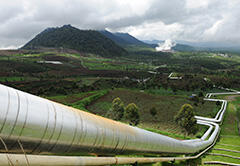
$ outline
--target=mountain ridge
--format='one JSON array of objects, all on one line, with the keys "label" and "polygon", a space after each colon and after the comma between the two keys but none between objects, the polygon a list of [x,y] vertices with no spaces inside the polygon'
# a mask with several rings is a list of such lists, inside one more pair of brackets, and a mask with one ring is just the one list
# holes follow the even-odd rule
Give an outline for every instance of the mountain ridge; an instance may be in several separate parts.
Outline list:
[{"label": "mountain ridge", "polygon": [[128,33],[124,33],[118,32],[113,33],[106,30],[100,30],[99,32],[103,34],[105,36],[112,40],[117,44],[124,47],[130,45],[143,46],[148,47],[152,47],[152,45],[144,42],[136,38]]},{"label": "mountain ridge", "polygon": [[81,30],[70,25],[65,25],[61,27],[47,28],[38,34],[31,40],[24,45],[21,49],[35,49],[43,47],[50,48],[64,48],[76,50],[80,52],[91,53],[99,55],[106,57],[121,56],[127,55],[128,54],[126,50],[114,43],[114,42],[97,31],[93,30]]}]

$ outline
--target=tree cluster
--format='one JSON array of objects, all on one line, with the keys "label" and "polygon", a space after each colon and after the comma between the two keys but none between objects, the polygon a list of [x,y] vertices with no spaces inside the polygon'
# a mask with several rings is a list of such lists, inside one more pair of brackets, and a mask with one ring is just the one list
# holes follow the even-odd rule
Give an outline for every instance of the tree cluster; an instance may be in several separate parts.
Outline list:
[{"label": "tree cluster", "polygon": [[128,104],[125,108],[124,104],[119,97],[116,97],[112,102],[112,106],[110,110],[108,112],[108,116],[110,116],[115,120],[122,120],[122,119],[126,121],[131,125],[135,125],[135,126],[139,124],[140,120],[139,112],[139,108],[135,105],[137,104],[132,103]]}]

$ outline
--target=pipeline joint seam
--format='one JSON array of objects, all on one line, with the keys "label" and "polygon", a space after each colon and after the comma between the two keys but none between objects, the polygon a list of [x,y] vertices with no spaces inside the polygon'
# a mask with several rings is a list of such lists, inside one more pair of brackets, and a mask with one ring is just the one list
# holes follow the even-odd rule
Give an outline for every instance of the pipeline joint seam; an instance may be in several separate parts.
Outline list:
[{"label": "pipeline joint seam", "polygon": [[4,146],[4,147],[6,151],[6,155],[8,162],[10,166],[14,166],[14,165],[11,160],[8,154],[9,152],[7,146],[1,136],[0,135],[0,140]]},{"label": "pipeline joint seam", "polygon": [[28,158],[25,151],[24,150],[24,149],[19,139],[18,142],[18,143],[24,155],[26,160],[27,166],[30,166]]}]

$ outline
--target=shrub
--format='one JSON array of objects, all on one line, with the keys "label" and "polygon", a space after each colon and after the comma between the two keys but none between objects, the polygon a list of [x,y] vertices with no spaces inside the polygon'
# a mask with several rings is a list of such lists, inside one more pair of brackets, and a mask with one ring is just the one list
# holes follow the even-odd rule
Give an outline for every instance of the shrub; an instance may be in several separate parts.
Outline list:
[{"label": "shrub", "polygon": [[156,108],[154,107],[153,106],[150,110],[150,114],[154,117],[156,116],[157,112]]},{"label": "shrub", "polygon": [[140,118],[138,110],[139,110],[137,106],[133,103],[130,103],[130,105],[129,103],[125,109],[125,111],[124,115],[125,119],[129,122],[130,125],[135,125],[135,126],[139,124]]},{"label": "shrub", "polygon": [[103,96],[108,93],[108,90],[103,90],[101,91],[100,91],[97,93],[83,99],[74,103],[75,104],[71,104],[71,106],[73,106],[75,108],[79,109],[86,110],[86,108],[84,108],[90,104]]},{"label": "shrub", "polygon": [[188,135],[191,134],[196,134],[197,130],[198,132],[197,120],[193,117],[195,116],[194,113],[193,107],[189,104],[184,104],[179,111],[175,117],[175,120],[179,126],[183,128]]},{"label": "shrub", "polygon": [[199,92],[198,95],[198,97],[204,97],[203,92]]},{"label": "shrub", "polygon": [[216,106],[221,106],[221,102],[219,101],[217,101],[216,104]]},{"label": "shrub", "polygon": [[120,98],[118,97],[116,98],[112,101],[112,107],[110,111],[112,111],[113,119],[116,120],[121,120],[124,114],[124,105]]}]

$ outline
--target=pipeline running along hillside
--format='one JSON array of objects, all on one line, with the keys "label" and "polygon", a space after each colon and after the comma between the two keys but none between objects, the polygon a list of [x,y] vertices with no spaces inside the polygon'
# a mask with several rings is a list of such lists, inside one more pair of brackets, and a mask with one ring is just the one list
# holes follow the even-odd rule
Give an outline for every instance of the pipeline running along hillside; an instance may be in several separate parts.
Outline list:
[{"label": "pipeline running along hillside", "polygon": [[[200,139],[188,140],[179,140],[131,126],[105,118],[83,111],[79,110],[26,93],[0,84],[0,135],[10,152],[19,152],[19,148],[18,141],[20,141],[26,152],[32,154],[37,154],[41,152],[64,153],[77,153],[81,152],[89,154],[103,154],[108,155],[123,154],[172,153],[190,154],[198,152],[210,146],[215,140],[220,130],[218,123],[222,122],[223,117],[228,101],[215,99],[204,99],[211,101],[219,101],[223,103],[215,118],[207,118],[196,116],[197,123],[201,125],[206,125],[210,127]],[[0,147],[1,152],[5,152],[6,148],[2,143]],[[207,94],[207,98],[212,95]]]}]

